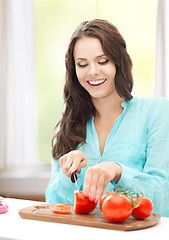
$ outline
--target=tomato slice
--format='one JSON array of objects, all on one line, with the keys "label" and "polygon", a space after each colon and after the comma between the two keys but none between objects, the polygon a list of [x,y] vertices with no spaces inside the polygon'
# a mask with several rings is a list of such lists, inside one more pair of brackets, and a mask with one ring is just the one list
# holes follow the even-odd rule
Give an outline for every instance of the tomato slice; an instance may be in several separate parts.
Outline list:
[{"label": "tomato slice", "polygon": [[54,204],[48,207],[52,210],[53,210],[54,213],[64,214],[68,214],[73,211],[73,209],[70,205],[61,203],[56,203],[58,204]]}]

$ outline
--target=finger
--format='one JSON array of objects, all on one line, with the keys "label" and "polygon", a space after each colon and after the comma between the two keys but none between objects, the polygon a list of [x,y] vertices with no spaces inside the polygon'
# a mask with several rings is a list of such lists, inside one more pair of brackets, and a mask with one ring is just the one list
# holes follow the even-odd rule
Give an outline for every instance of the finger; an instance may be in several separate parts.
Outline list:
[{"label": "finger", "polygon": [[97,183],[97,187],[95,195],[95,197],[98,201],[100,199],[104,192],[108,183],[107,182],[104,176],[105,175],[100,175],[98,180]]},{"label": "finger", "polygon": [[87,166],[87,159],[82,159],[79,165],[79,169],[81,169]]},{"label": "finger", "polygon": [[89,195],[90,184],[92,176],[92,174],[91,167],[89,167],[86,172],[85,176],[84,185],[83,189],[84,195],[88,197]]},{"label": "finger", "polygon": [[72,155],[68,154],[64,165],[63,168],[63,173],[68,176],[70,176],[70,173],[69,172],[74,160],[74,157]]},{"label": "finger", "polygon": [[69,174],[70,174],[77,170],[78,169],[80,169],[84,167],[85,165],[86,167],[85,162],[87,162],[83,159],[82,159],[81,155],[76,155],[74,158],[73,162],[69,170]]},{"label": "finger", "polygon": [[89,188],[89,198],[91,201],[95,201],[96,200],[96,196],[97,184],[99,176],[97,172],[93,172],[90,183]]}]

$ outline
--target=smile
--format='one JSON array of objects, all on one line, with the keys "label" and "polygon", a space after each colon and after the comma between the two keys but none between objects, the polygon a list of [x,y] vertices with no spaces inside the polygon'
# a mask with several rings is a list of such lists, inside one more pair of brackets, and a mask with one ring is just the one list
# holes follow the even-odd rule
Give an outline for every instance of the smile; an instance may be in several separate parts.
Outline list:
[{"label": "smile", "polygon": [[93,80],[88,80],[87,82],[90,86],[97,87],[102,85],[106,80],[107,79],[97,79]]}]

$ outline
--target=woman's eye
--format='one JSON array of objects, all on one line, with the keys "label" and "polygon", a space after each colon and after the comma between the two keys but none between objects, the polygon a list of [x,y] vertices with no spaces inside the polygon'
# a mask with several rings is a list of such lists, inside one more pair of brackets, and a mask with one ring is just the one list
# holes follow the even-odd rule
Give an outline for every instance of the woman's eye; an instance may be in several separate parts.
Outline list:
[{"label": "woman's eye", "polygon": [[79,62],[78,66],[81,68],[83,68],[87,66],[89,64],[80,64]]},{"label": "woman's eye", "polygon": [[99,64],[103,65],[109,62],[108,58],[107,60],[100,61]]}]

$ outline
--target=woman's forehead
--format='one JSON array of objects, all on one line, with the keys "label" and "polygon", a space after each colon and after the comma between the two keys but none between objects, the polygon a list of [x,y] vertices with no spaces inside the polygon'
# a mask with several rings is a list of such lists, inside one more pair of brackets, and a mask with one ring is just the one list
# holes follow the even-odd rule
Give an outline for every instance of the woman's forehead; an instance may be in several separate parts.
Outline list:
[{"label": "woman's forehead", "polygon": [[91,57],[98,58],[103,56],[104,54],[102,46],[100,40],[96,38],[92,37],[84,37],[77,40],[77,41],[74,48],[74,56],[75,60],[80,59],[86,59]]}]

